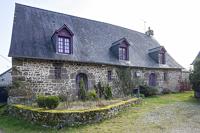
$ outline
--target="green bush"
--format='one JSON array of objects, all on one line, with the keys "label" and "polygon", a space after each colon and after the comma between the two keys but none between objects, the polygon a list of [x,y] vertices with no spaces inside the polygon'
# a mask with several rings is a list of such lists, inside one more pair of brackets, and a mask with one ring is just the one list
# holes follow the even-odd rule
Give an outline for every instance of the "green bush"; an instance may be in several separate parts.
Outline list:
[{"label": "green bush", "polygon": [[42,108],[55,109],[59,104],[59,97],[57,96],[38,96],[37,98],[37,102],[38,106]]},{"label": "green bush", "polygon": [[142,95],[143,93],[145,97],[152,96],[157,94],[158,90],[157,88],[145,85],[141,86],[140,87],[140,92]]},{"label": "green bush", "polygon": [[89,91],[88,91],[87,95],[87,99],[90,100],[97,100],[98,99],[96,91],[94,89]]},{"label": "green bush", "polygon": [[195,60],[195,61],[193,65],[194,68],[192,72],[191,70],[190,77],[189,75],[190,82],[192,85],[192,89],[196,92],[200,92],[200,59],[199,59]]},{"label": "green bush", "polygon": [[104,85],[103,86],[101,82],[98,82],[98,84],[94,86],[94,87],[99,98],[102,98],[104,94],[105,89],[104,91],[105,88]]},{"label": "green bush", "polygon": [[165,87],[162,91],[162,94],[168,94],[172,93],[170,89],[166,88]]},{"label": "green bush", "polygon": [[140,94],[141,99],[142,98],[145,98],[145,95],[144,94]]},{"label": "green bush", "polygon": [[37,95],[37,100],[36,100],[39,107],[41,108],[45,108],[46,106],[45,101],[46,97],[41,95],[39,95],[38,97]]},{"label": "green bush", "polygon": [[57,96],[48,96],[46,99],[46,107],[50,109],[55,109],[59,104],[59,97]]},{"label": "green bush", "polygon": [[107,99],[111,99],[112,97],[112,89],[108,84],[105,88],[104,95],[106,100]]}]

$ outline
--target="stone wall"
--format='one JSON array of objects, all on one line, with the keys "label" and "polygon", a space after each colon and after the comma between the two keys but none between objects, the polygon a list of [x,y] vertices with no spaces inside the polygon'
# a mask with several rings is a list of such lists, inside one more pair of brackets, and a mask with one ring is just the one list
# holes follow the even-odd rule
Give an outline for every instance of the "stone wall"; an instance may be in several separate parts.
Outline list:
[{"label": "stone wall", "polygon": [[77,110],[73,111],[67,110],[46,110],[39,108],[34,108],[29,106],[21,105],[10,105],[8,108],[8,113],[13,116],[15,117],[24,119],[29,121],[33,123],[36,123],[42,125],[46,127],[61,128],[65,126],[75,126],[92,123],[99,122],[105,119],[111,118],[112,117],[116,115],[121,111],[128,107],[132,106],[133,104],[137,104],[141,102],[141,100],[139,99],[133,98],[135,99],[130,99],[126,101],[124,101],[108,106],[100,108],[84,110]]},{"label": "stone wall", "polygon": [[[121,89],[113,82],[117,77],[116,70],[116,66],[103,65],[93,64],[80,63],[52,61],[45,60],[27,59],[18,59],[14,58],[12,63],[13,67],[17,69],[17,71],[13,71],[12,75],[14,80],[18,79],[27,81],[30,85],[34,92],[38,94],[53,95],[65,94],[66,92],[71,95],[69,97],[72,99],[78,99],[78,91],[76,82],[76,78],[77,74],[82,73],[86,74],[88,79],[88,88],[93,89],[95,84],[99,82],[106,84],[108,83],[113,89],[113,93],[115,97],[122,96]],[[147,85],[149,81],[149,76],[151,73],[155,73],[157,78],[157,85],[160,89],[161,92],[164,87],[170,89],[173,91],[177,91],[179,87],[178,81],[181,77],[181,70],[175,69],[154,69],[136,68],[132,68],[132,73],[139,73],[139,77],[135,77],[143,80]],[[55,79],[55,65],[61,65],[61,79]],[[114,80],[109,81],[107,76],[108,70],[112,70],[112,79]],[[167,73],[167,79],[164,80],[164,73]]]},{"label": "stone wall", "polygon": [[[171,91],[175,92],[179,91],[179,82],[182,77],[181,76],[181,70],[173,69],[151,69],[139,68],[137,69],[133,69],[134,72],[140,73],[140,74],[139,78],[143,80],[144,80],[145,84],[149,85],[149,76],[151,73],[155,73],[156,75],[157,82],[156,85],[157,83],[157,88],[159,88],[159,92],[160,92],[164,89],[166,88],[171,90]],[[164,73],[166,73],[166,80],[164,77]]]}]

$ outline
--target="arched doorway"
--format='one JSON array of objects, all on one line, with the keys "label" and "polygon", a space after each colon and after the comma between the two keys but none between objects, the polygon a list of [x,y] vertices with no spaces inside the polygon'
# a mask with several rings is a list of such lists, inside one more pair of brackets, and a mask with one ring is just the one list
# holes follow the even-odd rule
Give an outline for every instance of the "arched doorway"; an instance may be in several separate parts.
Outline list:
[{"label": "arched doorway", "polygon": [[149,86],[156,86],[157,78],[155,73],[151,73],[149,76]]},{"label": "arched doorway", "polygon": [[80,89],[80,85],[81,79],[82,81],[83,79],[84,87],[86,90],[87,92],[88,88],[88,79],[86,74],[84,73],[79,73],[78,75],[77,73],[76,80],[76,86],[79,91]]},{"label": "arched doorway", "polygon": [[6,103],[7,102],[8,94],[8,90],[7,92],[6,88],[0,88],[0,103]]}]

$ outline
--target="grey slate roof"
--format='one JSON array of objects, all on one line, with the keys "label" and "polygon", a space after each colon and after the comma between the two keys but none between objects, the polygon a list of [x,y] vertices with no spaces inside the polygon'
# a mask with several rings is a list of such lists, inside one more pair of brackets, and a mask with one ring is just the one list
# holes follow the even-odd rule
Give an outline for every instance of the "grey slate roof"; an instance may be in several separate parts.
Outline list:
[{"label": "grey slate roof", "polygon": [[163,47],[165,51],[165,48],[163,46],[159,46],[151,49],[149,49],[149,53],[155,52],[158,51],[160,51]]},{"label": "grey slate roof", "polygon": [[[104,64],[117,65],[125,65],[137,67],[158,68],[183,68],[167,53],[166,59],[167,65],[160,65],[155,62],[148,54],[148,50],[160,46],[160,45],[155,39],[144,34],[136,31],[106,23],[82,18],[64,14],[50,11],[27,6],[18,4],[16,3],[14,20],[12,37],[9,55],[11,57],[15,57],[34,58],[39,59],[62,60],[68,61],[87,62]],[[74,34],[73,39],[73,55],[68,55],[56,54],[52,44],[51,37],[55,31],[65,24]],[[129,50],[129,61],[120,61],[113,56],[109,50],[113,43],[121,39],[122,38],[126,38],[126,39],[130,45]]]}]

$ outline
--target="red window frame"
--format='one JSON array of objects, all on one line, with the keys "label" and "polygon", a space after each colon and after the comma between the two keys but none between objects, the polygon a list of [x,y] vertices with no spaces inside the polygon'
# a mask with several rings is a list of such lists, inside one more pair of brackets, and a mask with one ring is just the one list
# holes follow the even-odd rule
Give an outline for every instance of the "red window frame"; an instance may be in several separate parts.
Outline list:
[{"label": "red window frame", "polygon": [[160,63],[162,64],[166,64],[166,60],[165,53],[161,53],[160,56],[161,56],[160,59]]},{"label": "red window frame", "polygon": [[58,49],[58,53],[69,54],[71,54],[71,41],[69,37],[66,37],[58,36],[58,42],[57,47]]},{"label": "red window frame", "polygon": [[127,48],[125,47],[119,47],[119,59],[122,60],[128,60],[127,53]]}]

